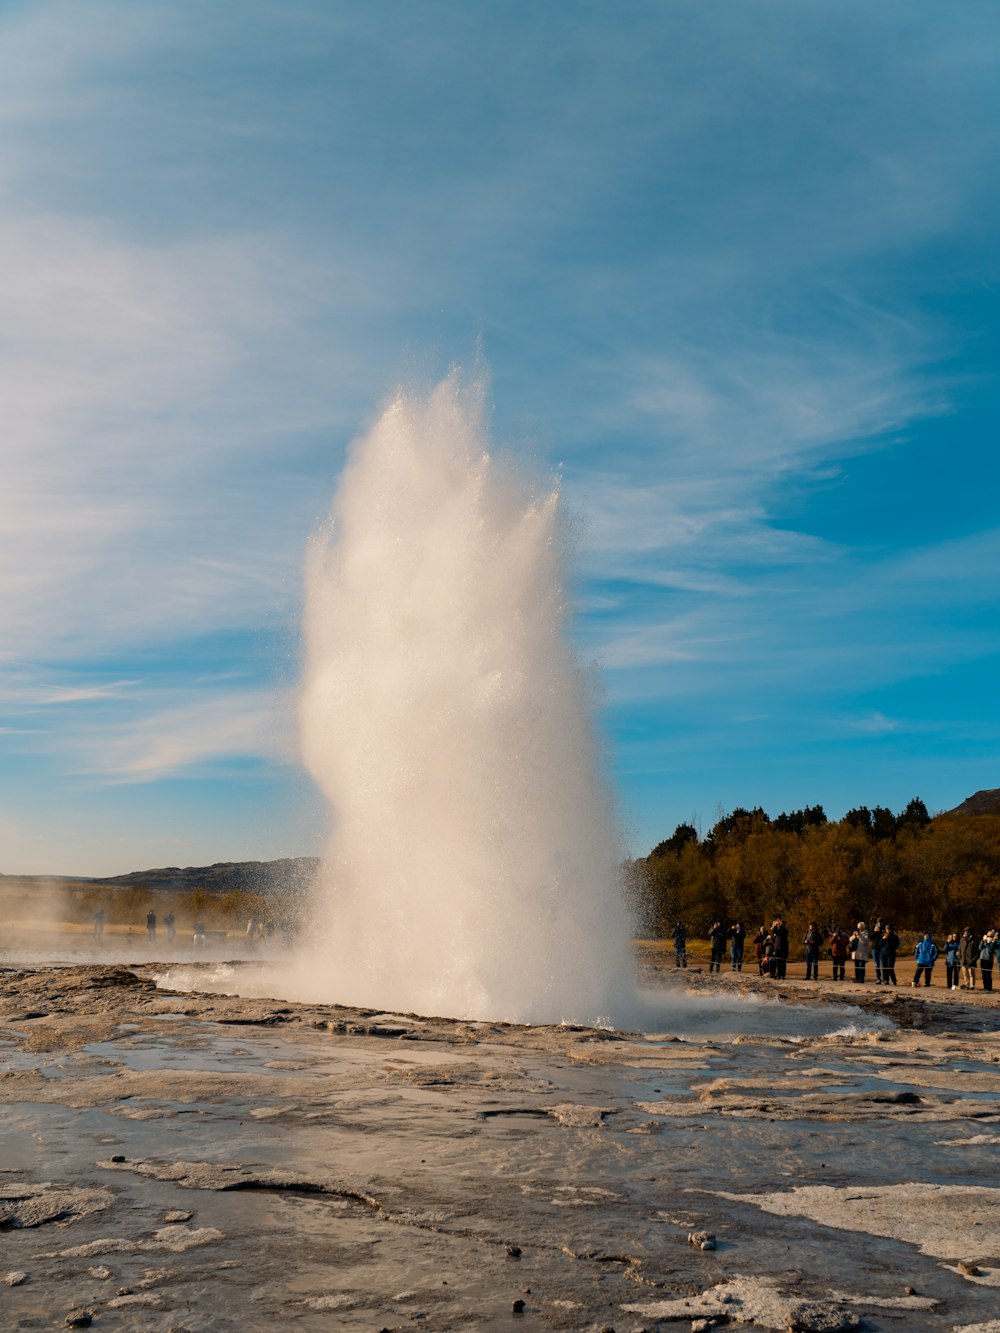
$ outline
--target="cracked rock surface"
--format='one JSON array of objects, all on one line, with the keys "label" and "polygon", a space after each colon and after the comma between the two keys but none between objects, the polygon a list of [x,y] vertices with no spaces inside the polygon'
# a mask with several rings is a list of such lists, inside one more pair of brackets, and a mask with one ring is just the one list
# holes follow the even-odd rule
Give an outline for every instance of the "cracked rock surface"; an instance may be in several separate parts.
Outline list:
[{"label": "cracked rock surface", "polygon": [[[911,996],[864,997],[880,1020],[821,1021],[823,998],[782,987],[781,1021],[762,1008],[762,1031],[723,1035],[605,1033],[578,1027],[525,1028],[163,989],[152,966],[0,969],[0,1232],[4,1249],[3,1328],[58,1328],[72,1309],[91,1312],[96,1329],[205,1332],[288,1325],[295,1329],[614,1329],[619,1333],[699,1325],[823,1331],[904,1329],[1000,1333],[995,1304],[1000,1268],[1000,1042],[996,1009]],[[722,994],[723,984],[685,976],[684,989]]]}]

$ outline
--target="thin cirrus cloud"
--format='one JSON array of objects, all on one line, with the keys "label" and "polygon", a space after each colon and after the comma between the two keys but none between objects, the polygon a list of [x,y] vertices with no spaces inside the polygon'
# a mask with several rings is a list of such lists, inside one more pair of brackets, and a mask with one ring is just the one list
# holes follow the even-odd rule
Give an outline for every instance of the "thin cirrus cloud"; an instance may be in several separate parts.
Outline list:
[{"label": "thin cirrus cloud", "polygon": [[217,771],[220,763],[263,758],[280,765],[294,763],[294,697],[286,690],[231,690],[224,693],[205,691],[200,698],[190,692],[184,703],[166,707],[154,705],[138,719],[120,719],[99,729],[84,722],[71,737],[70,752],[76,771],[110,783],[148,783],[185,773]]}]

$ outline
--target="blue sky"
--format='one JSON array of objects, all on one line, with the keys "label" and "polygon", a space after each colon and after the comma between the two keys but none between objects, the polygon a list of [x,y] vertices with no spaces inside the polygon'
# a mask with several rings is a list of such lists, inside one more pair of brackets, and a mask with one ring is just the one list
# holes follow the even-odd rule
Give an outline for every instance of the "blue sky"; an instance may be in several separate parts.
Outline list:
[{"label": "blue sky", "polygon": [[1000,9],[993,3],[642,0],[621,6],[585,2],[169,3],[0,3],[0,403],[0,871],[92,874],[319,851],[326,817],[297,763],[293,720],[302,552],[326,509],[346,448],[397,384],[429,386],[454,364],[490,366],[493,438],[560,475],[576,530],[576,644],[602,673],[605,726],[629,845],[640,854],[691,817],[709,827],[721,806],[901,805],[919,793],[936,810],[1000,781],[997,381],[1000,202]]}]

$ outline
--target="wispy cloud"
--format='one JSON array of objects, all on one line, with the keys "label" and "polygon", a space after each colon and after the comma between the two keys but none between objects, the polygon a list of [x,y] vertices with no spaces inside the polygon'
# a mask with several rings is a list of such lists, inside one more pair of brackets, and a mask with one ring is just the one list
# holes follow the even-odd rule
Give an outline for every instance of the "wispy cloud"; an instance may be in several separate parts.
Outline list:
[{"label": "wispy cloud", "polygon": [[101,700],[120,699],[141,682],[134,680],[120,680],[103,685],[68,687],[42,685],[36,698],[43,706],[68,704]]},{"label": "wispy cloud", "polygon": [[146,783],[184,773],[194,774],[215,769],[229,761],[251,760],[282,764],[296,762],[294,698],[286,691],[249,691],[221,693],[214,691],[201,697],[192,694],[179,706],[150,710],[137,719],[125,719],[99,730],[89,726],[78,730],[70,741],[78,770],[111,782]]},{"label": "wispy cloud", "polygon": [[880,712],[875,712],[866,717],[847,720],[847,729],[861,733],[875,735],[884,735],[899,730],[900,723],[889,718]]}]

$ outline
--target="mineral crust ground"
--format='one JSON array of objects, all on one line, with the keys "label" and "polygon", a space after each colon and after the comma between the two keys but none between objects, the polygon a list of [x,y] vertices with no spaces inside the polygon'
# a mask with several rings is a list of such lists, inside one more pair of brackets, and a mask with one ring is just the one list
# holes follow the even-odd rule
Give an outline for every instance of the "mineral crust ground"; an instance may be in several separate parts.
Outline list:
[{"label": "mineral crust ground", "polygon": [[[18,1330],[89,1326],[111,1330],[361,1329],[626,1330],[711,1327],[1000,1331],[1000,1006],[990,996],[764,983],[751,976],[677,975],[648,956],[645,980],[670,1000],[696,992],[708,1004],[756,993],[787,1007],[780,1034],[677,1038],[676,1032],[633,1034],[566,1026],[529,1028],[164,989],[166,968],[151,964],[6,967],[0,973],[0,1327]],[[858,1021],[829,1029],[796,1020],[835,1000],[859,1002]]]}]

